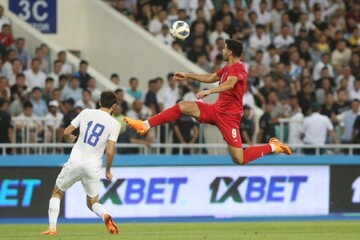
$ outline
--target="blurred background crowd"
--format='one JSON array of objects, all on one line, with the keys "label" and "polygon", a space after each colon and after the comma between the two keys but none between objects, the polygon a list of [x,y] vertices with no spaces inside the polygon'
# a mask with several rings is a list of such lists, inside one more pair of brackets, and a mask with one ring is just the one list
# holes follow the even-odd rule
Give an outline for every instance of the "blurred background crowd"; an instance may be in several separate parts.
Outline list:
[{"label": "blurred background crowd", "polygon": [[[109,2],[119,13],[124,15],[152,34],[156,38],[206,71],[211,73],[217,71],[226,64],[222,59],[222,52],[227,38],[237,38],[245,43],[243,59],[248,71],[247,88],[243,99],[244,111],[241,123],[241,135],[244,143],[251,144],[267,142],[269,138],[278,134],[280,119],[289,119],[285,139],[289,143],[321,144],[330,143],[360,143],[360,1],[325,0],[231,0],[114,0]],[[11,24],[0,6],[0,139],[0,143],[19,142],[62,142],[62,131],[81,110],[87,108],[97,108],[100,92],[96,85],[96,80],[86,72],[89,64],[85,59],[76,67],[67,61],[66,51],[62,51],[54,58],[45,44],[37,47],[35,52],[28,52],[25,38],[12,35]],[[181,100],[196,100],[195,94],[203,88],[199,83],[190,81],[176,83],[170,72],[167,78],[141,79],[134,77],[130,79],[121,79],[121,73],[115,73],[108,77],[118,88],[114,90],[120,100],[113,115],[123,127],[118,142],[151,145],[154,140],[154,133],[143,137],[125,127],[123,116],[144,119],[169,107]],[[189,117],[184,116],[171,125],[173,143],[190,143],[203,142],[198,123]],[[176,20],[186,21],[192,30],[186,41],[176,41],[170,36],[169,27]],[[134,97],[135,101],[129,105],[124,99],[124,91]],[[148,81],[148,89],[138,89],[139,81]],[[122,153],[136,153],[136,149],[122,149]],[[160,142],[164,142],[166,134],[161,130]],[[255,114],[258,109],[262,110],[259,119]],[[16,149],[8,149],[8,153],[15,153]],[[178,149],[173,149],[173,153],[178,153]]]}]

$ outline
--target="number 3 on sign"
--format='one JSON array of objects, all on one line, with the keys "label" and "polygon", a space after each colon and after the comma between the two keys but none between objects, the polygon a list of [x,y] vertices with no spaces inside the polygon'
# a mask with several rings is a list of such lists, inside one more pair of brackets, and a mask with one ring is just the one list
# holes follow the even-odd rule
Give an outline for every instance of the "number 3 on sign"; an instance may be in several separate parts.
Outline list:
[{"label": "number 3 on sign", "polygon": [[19,3],[19,5],[22,9],[22,13],[19,14],[19,18],[20,17],[26,21],[32,16],[37,21],[45,21],[48,17],[48,13],[46,12],[42,12],[44,13],[40,15],[40,7],[41,9],[42,7],[41,11],[43,11],[43,9],[48,8],[48,3],[44,0],[38,0],[34,2],[32,6],[31,5],[29,0],[21,0]]},{"label": "number 3 on sign", "polygon": [[235,128],[233,128],[232,131],[232,137],[235,138],[237,137],[237,132]]},{"label": "number 3 on sign", "polygon": [[88,122],[86,132],[85,131],[84,143],[86,143],[90,145],[91,146],[95,147],[99,140],[105,128],[105,126],[101,124],[97,123],[94,126],[92,130],[90,135],[88,137],[88,132],[89,132],[91,127],[93,123],[93,121],[89,121],[91,122]]}]

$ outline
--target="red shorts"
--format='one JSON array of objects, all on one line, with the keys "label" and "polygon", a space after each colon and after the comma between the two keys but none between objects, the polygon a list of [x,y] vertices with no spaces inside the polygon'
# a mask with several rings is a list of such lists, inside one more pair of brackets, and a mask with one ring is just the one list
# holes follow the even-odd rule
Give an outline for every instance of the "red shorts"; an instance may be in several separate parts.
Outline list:
[{"label": "red shorts", "polygon": [[213,105],[198,101],[196,101],[198,107],[200,111],[200,115],[197,120],[198,122],[211,124],[217,126],[220,131],[222,135],[224,140],[226,141],[228,145],[238,148],[242,148],[242,143],[240,133],[240,122],[241,112],[237,115],[229,114],[223,112],[219,112]]}]

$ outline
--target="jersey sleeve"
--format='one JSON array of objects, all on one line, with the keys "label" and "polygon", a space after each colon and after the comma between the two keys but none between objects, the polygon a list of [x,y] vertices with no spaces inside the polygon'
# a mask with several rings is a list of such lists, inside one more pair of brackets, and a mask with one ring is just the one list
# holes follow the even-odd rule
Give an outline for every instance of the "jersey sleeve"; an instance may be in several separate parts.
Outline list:
[{"label": "jersey sleeve", "polygon": [[229,67],[228,74],[229,78],[231,76],[236,76],[239,81],[248,79],[247,78],[247,74],[245,68],[243,64],[239,66],[240,65],[234,64],[233,65]]},{"label": "jersey sleeve", "polygon": [[86,111],[87,110],[82,110],[84,111],[80,112],[76,118],[71,121],[71,125],[75,127],[75,128],[79,128],[80,124],[81,121]]},{"label": "jersey sleeve", "polygon": [[114,128],[111,132],[108,139],[109,140],[116,142],[117,142],[117,141],[120,131],[121,126],[120,125],[117,121],[115,125],[114,123]]},{"label": "jersey sleeve", "polygon": [[222,68],[216,72],[217,76],[221,77],[223,75],[224,71],[224,70],[226,66]]}]

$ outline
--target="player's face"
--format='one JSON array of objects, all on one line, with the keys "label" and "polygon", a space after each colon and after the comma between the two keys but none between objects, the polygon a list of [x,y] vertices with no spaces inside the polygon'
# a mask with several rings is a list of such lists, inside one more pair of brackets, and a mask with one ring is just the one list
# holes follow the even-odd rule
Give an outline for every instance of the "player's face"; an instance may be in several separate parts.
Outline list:
[{"label": "player's face", "polygon": [[227,45],[225,45],[225,48],[223,50],[223,57],[224,61],[228,61],[229,57],[231,53],[232,52],[228,50]]}]

